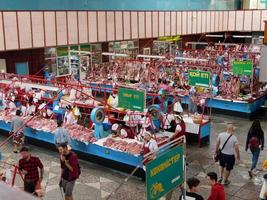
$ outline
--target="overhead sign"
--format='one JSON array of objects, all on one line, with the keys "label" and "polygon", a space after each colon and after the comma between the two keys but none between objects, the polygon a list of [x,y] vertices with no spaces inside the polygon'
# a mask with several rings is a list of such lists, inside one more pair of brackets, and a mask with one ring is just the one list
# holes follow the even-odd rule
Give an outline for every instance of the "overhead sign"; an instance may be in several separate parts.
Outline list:
[{"label": "overhead sign", "polygon": [[233,64],[233,74],[236,75],[252,75],[253,73],[253,66],[252,61],[234,61]]},{"label": "overhead sign", "polygon": [[210,87],[210,72],[205,71],[193,70],[189,70],[189,75],[188,77],[189,81],[189,85],[191,86],[195,86]]},{"label": "overhead sign", "polygon": [[183,146],[179,145],[167,151],[163,154],[150,162],[146,164],[146,182],[147,196],[147,200],[157,200],[164,196],[168,193],[173,189],[177,187],[183,183]]},{"label": "overhead sign", "polygon": [[137,90],[126,88],[124,88],[120,87],[118,93],[118,106],[122,108],[143,112],[145,108],[145,99],[146,101],[145,95],[145,91],[141,90]]},{"label": "overhead sign", "polygon": [[159,41],[164,41],[168,42],[179,41],[180,39],[180,35],[176,35],[178,36],[163,36],[158,38]]}]

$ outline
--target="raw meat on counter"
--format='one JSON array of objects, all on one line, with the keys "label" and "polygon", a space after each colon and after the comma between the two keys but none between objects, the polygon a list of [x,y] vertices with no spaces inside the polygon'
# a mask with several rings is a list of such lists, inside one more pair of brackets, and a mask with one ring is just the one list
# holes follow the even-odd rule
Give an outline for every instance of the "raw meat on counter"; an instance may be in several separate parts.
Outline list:
[{"label": "raw meat on counter", "polygon": [[51,119],[47,119],[38,117],[33,118],[31,121],[30,120],[27,124],[27,126],[37,130],[42,130],[48,132],[54,132],[57,127],[56,121]]},{"label": "raw meat on counter", "polygon": [[71,138],[82,142],[88,142],[93,143],[97,140],[94,138],[93,131],[83,126],[76,124],[74,125],[66,125],[65,127],[68,131],[69,134]]},{"label": "raw meat on counter", "polygon": [[[71,138],[79,141],[87,143],[87,142],[94,143],[96,140],[93,135],[93,131],[92,131],[85,127],[77,124],[73,125],[68,125],[65,127],[67,130]],[[52,133],[54,133],[57,127],[57,125],[56,120],[42,118],[40,117],[35,117],[28,122],[27,122],[26,126],[33,128],[33,129],[40,130]],[[7,122],[11,122],[11,121],[14,116],[15,115],[11,115],[8,111],[1,111],[0,114],[0,120],[6,121]],[[29,120],[31,116],[29,116],[22,118],[25,122]]]},{"label": "raw meat on counter", "polygon": [[141,154],[142,150],[143,150],[142,145],[136,142],[129,142],[122,140],[116,140],[112,138],[108,138],[103,144],[105,146],[109,148],[110,148],[122,151],[127,152],[131,154],[137,155]]},{"label": "raw meat on counter", "polygon": [[13,115],[8,111],[1,111],[0,114],[0,120],[6,121],[7,122],[11,122],[11,121],[14,116],[15,115]]}]

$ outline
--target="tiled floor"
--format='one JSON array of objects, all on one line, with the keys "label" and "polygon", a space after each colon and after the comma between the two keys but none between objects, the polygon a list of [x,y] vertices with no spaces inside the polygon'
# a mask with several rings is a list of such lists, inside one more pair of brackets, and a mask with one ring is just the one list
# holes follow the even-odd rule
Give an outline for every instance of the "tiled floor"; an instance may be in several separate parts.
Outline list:
[{"label": "tiled floor", "polygon": [[[247,172],[250,165],[251,154],[245,152],[244,148],[247,132],[252,122],[245,119],[235,117],[219,115],[214,115],[212,123],[212,129],[211,144],[201,148],[196,145],[188,145],[188,153],[187,157],[189,164],[187,170],[187,177],[196,176],[201,180],[201,189],[200,193],[207,199],[210,189],[205,180],[205,173],[212,171],[218,172],[218,165],[213,162],[212,157],[212,153],[214,150],[216,138],[218,133],[225,130],[227,122],[233,122],[237,128],[235,132],[240,142],[241,156],[241,162],[236,166],[231,175],[231,184],[225,188],[227,195],[227,200],[257,200],[261,186],[261,178],[264,171],[260,171],[254,179],[250,180]],[[124,182],[126,174],[89,162],[81,160],[82,174],[75,187],[74,200],[100,200],[104,199],[117,200],[146,200],[145,185],[139,178],[134,177],[130,178],[128,182]],[[62,196],[58,185],[60,173],[60,167],[57,153],[46,149],[34,146],[30,146],[33,154],[39,156],[45,165],[45,177],[43,183],[43,187],[45,191],[45,195],[44,200],[61,200]],[[11,144],[9,144],[0,150],[4,160],[10,163],[15,163],[19,160],[19,155],[13,154]],[[264,159],[267,159],[267,147],[261,154],[258,166],[260,168]],[[267,134],[267,125],[266,120],[262,120],[262,128]],[[178,188],[174,193],[172,199],[177,200],[179,195]],[[16,178],[16,186],[21,187],[22,183],[19,177]],[[1,142],[5,137],[0,137]]]}]

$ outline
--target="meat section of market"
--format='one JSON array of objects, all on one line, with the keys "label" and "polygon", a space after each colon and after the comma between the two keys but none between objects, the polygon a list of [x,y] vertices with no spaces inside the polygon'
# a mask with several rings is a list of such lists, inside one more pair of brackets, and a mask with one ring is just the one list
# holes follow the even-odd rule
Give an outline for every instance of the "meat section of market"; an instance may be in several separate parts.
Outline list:
[{"label": "meat section of market", "polygon": [[119,58],[114,57],[109,62],[93,65],[87,69],[86,74],[83,78],[67,74],[54,77],[29,76],[4,73],[0,74],[1,95],[0,128],[10,132],[10,121],[14,115],[14,111],[18,109],[22,111],[25,124],[24,132],[27,137],[54,145],[54,133],[57,127],[57,121],[62,120],[71,138],[71,145],[73,149],[79,152],[104,158],[135,167],[140,165],[144,157],[144,137],[146,133],[152,134],[159,146],[165,145],[179,137],[185,135],[188,141],[198,142],[199,147],[209,141],[211,126],[211,108],[227,109],[250,114],[257,110],[264,104],[266,95],[266,85],[260,83],[258,74],[260,54],[257,46],[239,45],[228,47],[221,45],[209,46],[204,50],[176,49],[175,55],[159,55],[151,56],[146,59],[146,55],[138,55],[134,58]]},{"label": "meat section of market", "polygon": [[[139,166],[143,158],[143,136],[146,130],[150,130],[154,134],[159,146],[165,144],[178,136],[179,132],[174,129],[170,132],[163,130],[169,127],[171,122],[166,122],[166,119],[175,122],[175,127],[180,124],[176,120],[177,114],[164,112],[161,108],[159,104],[146,103],[146,93],[142,89],[142,94],[144,98],[143,107],[140,111],[135,111],[127,108],[127,105],[110,105],[110,93],[115,94],[120,91],[113,89],[107,92],[104,88],[95,87],[74,83],[67,83],[48,81],[44,79],[28,76],[20,76],[12,74],[2,74],[1,86],[2,108],[0,114],[0,128],[10,132],[10,122],[14,114],[14,108],[9,107],[10,101],[16,104],[16,109],[21,109],[23,112],[23,119],[25,123],[24,133],[26,137],[52,144],[54,143],[54,132],[57,127],[57,121],[59,118],[63,119],[66,111],[66,106],[72,105],[74,117],[77,121],[72,124],[64,124],[71,138],[71,146],[76,151],[112,160],[129,165],[134,167]],[[184,117],[186,125],[186,129],[190,131],[195,135],[196,141],[200,141],[200,136],[205,135],[205,139],[209,137],[210,127],[209,117],[202,115],[194,115],[194,119],[184,112]],[[116,137],[112,128],[116,123],[121,127],[120,134]],[[192,130],[193,120],[199,121],[197,125]],[[156,99],[155,95],[163,99],[163,95],[151,94],[154,100]],[[141,92],[130,88],[128,92]],[[103,116],[98,116],[98,111],[103,111]],[[173,104],[172,102],[168,109],[172,110]],[[117,104],[119,104],[121,97],[119,97]],[[87,100],[82,102],[82,98]],[[88,103],[89,100],[94,103]],[[100,131],[99,127],[103,128]]]}]

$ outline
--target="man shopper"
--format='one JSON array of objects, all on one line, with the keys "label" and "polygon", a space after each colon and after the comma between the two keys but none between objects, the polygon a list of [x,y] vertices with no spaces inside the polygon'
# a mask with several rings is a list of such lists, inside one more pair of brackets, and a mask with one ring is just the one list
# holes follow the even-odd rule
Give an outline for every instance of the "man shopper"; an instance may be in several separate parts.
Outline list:
[{"label": "man shopper", "polygon": [[66,129],[62,127],[63,123],[63,121],[58,121],[57,124],[57,128],[54,135],[55,135],[54,138],[55,145],[58,147],[59,145],[63,143],[68,144],[70,144],[70,138],[68,133]]},{"label": "man shopper", "polygon": [[18,151],[21,147],[24,141],[23,126],[24,123],[21,117],[22,113],[21,110],[16,110],[16,115],[12,118],[11,125],[11,132],[9,133],[13,134],[13,140],[14,148],[13,152],[16,153],[18,153]]},{"label": "man shopper", "polygon": [[80,168],[77,155],[73,152],[69,150],[67,144],[62,143],[62,144],[59,145],[58,149],[60,153],[61,168],[62,170],[61,176],[60,187],[62,187],[65,194],[65,200],[73,200],[73,195],[72,195],[76,179],[78,179],[80,174]]},{"label": "man shopper", "polygon": [[226,197],[223,185],[217,182],[217,180],[218,178],[216,173],[214,172],[209,172],[207,175],[207,179],[208,183],[212,186],[211,191],[211,193],[207,200],[226,200]]},{"label": "man shopper", "polygon": [[[187,184],[189,188],[187,192],[186,193],[186,199],[203,200],[205,199],[200,195],[196,193],[200,192],[199,191],[199,187],[200,183],[199,179],[193,177],[188,179],[187,180]],[[180,198],[180,200],[184,200],[183,195],[181,195]]]},{"label": "man shopper", "polygon": [[238,142],[237,137],[233,134],[234,128],[232,124],[227,125],[227,131],[225,132],[220,133],[217,139],[216,150],[217,153],[220,149],[221,150],[221,154],[219,159],[220,169],[220,176],[219,183],[223,183],[224,185],[228,185],[231,183],[228,179],[230,175],[230,171],[233,169],[235,162],[235,154],[236,152],[236,157],[239,162],[240,160],[240,155]]},{"label": "man shopper", "polygon": [[[43,179],[44,170],[43,165],[39,158],[31,155],[28,148],[26,147],[22,147],[20,151],[20,153],[22,157],[19,161],[19,168],[20,172],[24,175],[24,191],[34,194],[35,192],[35,188],[38,183],[41,185],[41,183]],[[39,174],[38,167],[40,171],[40,177]]]}]

